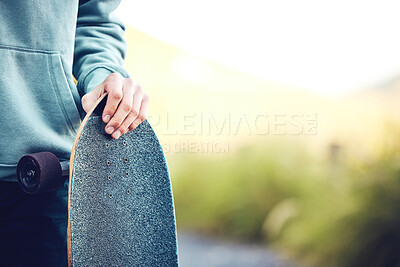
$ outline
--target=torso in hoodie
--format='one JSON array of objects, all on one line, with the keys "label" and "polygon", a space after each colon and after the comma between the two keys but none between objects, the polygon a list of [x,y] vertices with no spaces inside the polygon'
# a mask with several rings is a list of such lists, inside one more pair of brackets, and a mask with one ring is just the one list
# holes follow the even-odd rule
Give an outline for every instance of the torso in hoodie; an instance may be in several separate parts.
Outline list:
[{"label": "torso in hoodie", "polygon": [[78,1],[69,0],[65,1],[31,0],[0,1],[0,169],[0,179],[15,181],[15,167],[20,157],[26,154],[44,151],[49,151],[55,154],[62,160],[68,160],[76,131],[79,126],[81,118],[80,96],[73,81],[72,73],[73,53],[78,5]]}]

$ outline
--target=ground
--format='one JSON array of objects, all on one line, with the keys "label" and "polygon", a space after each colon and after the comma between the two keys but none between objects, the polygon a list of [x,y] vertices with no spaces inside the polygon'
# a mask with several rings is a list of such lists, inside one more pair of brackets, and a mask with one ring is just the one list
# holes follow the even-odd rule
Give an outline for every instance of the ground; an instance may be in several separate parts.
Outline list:
[{"label": "ground", "polygon": [[181,267],[201,267],[205,266],[214,267],[220,267],[224,266],[235,267],[251,267],[255,266],[274,267],[293,267],[294,265],[287,262],[283,257],[263,246],[251,244],[242,244],[219,240],[197,234],[185,232],[179,232],[178,235],[179,261]]}]

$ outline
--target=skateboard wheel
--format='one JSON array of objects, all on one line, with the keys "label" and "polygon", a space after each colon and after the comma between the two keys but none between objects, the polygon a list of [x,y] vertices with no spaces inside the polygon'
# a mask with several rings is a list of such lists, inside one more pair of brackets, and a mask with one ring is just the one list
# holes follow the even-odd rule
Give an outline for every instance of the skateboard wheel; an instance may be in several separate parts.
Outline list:
[{"label": "skateboard wheel", "polygon": [[17,167],[17,178],[20,186],[23,191],[30,194],[34,194],[48,192],[56,190],[59,186],[64,180],[62,176],[62,169],[60,163],[58,159],[53,153],[47,152],[39,152],[41,153],[30,154],[22,157],[19,161]]}]

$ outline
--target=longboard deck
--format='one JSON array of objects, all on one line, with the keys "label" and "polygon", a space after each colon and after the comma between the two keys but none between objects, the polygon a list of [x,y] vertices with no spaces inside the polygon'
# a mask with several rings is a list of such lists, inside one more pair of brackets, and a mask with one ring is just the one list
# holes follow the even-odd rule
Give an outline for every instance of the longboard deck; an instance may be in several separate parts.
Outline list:
[{"label": "longboard deck", "polygon": [[165,158],[158,140],[149,123],[145,121],[134,130],[122,136],[116,141],[103,131],[105,126],[100,116],[92,116],[88,113],[78,134],[71,157],[69,203],[68,244],[69,266],[178,266],[175,220],[171,185]]}]

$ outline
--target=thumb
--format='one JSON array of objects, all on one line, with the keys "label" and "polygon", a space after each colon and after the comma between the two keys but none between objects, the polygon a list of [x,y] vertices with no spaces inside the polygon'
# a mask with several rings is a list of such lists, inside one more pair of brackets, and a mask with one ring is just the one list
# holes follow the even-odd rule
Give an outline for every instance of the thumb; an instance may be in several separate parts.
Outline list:
[{"label": "thumb", "polygon": [[103,85],[101,84],[99,85],[91,91],[83,96],[82,99],[82,106],[84,110],[86,113],[89,112],[96,102],[97,100],[101,95],[100,93],[99,95],[99,87]]}]

